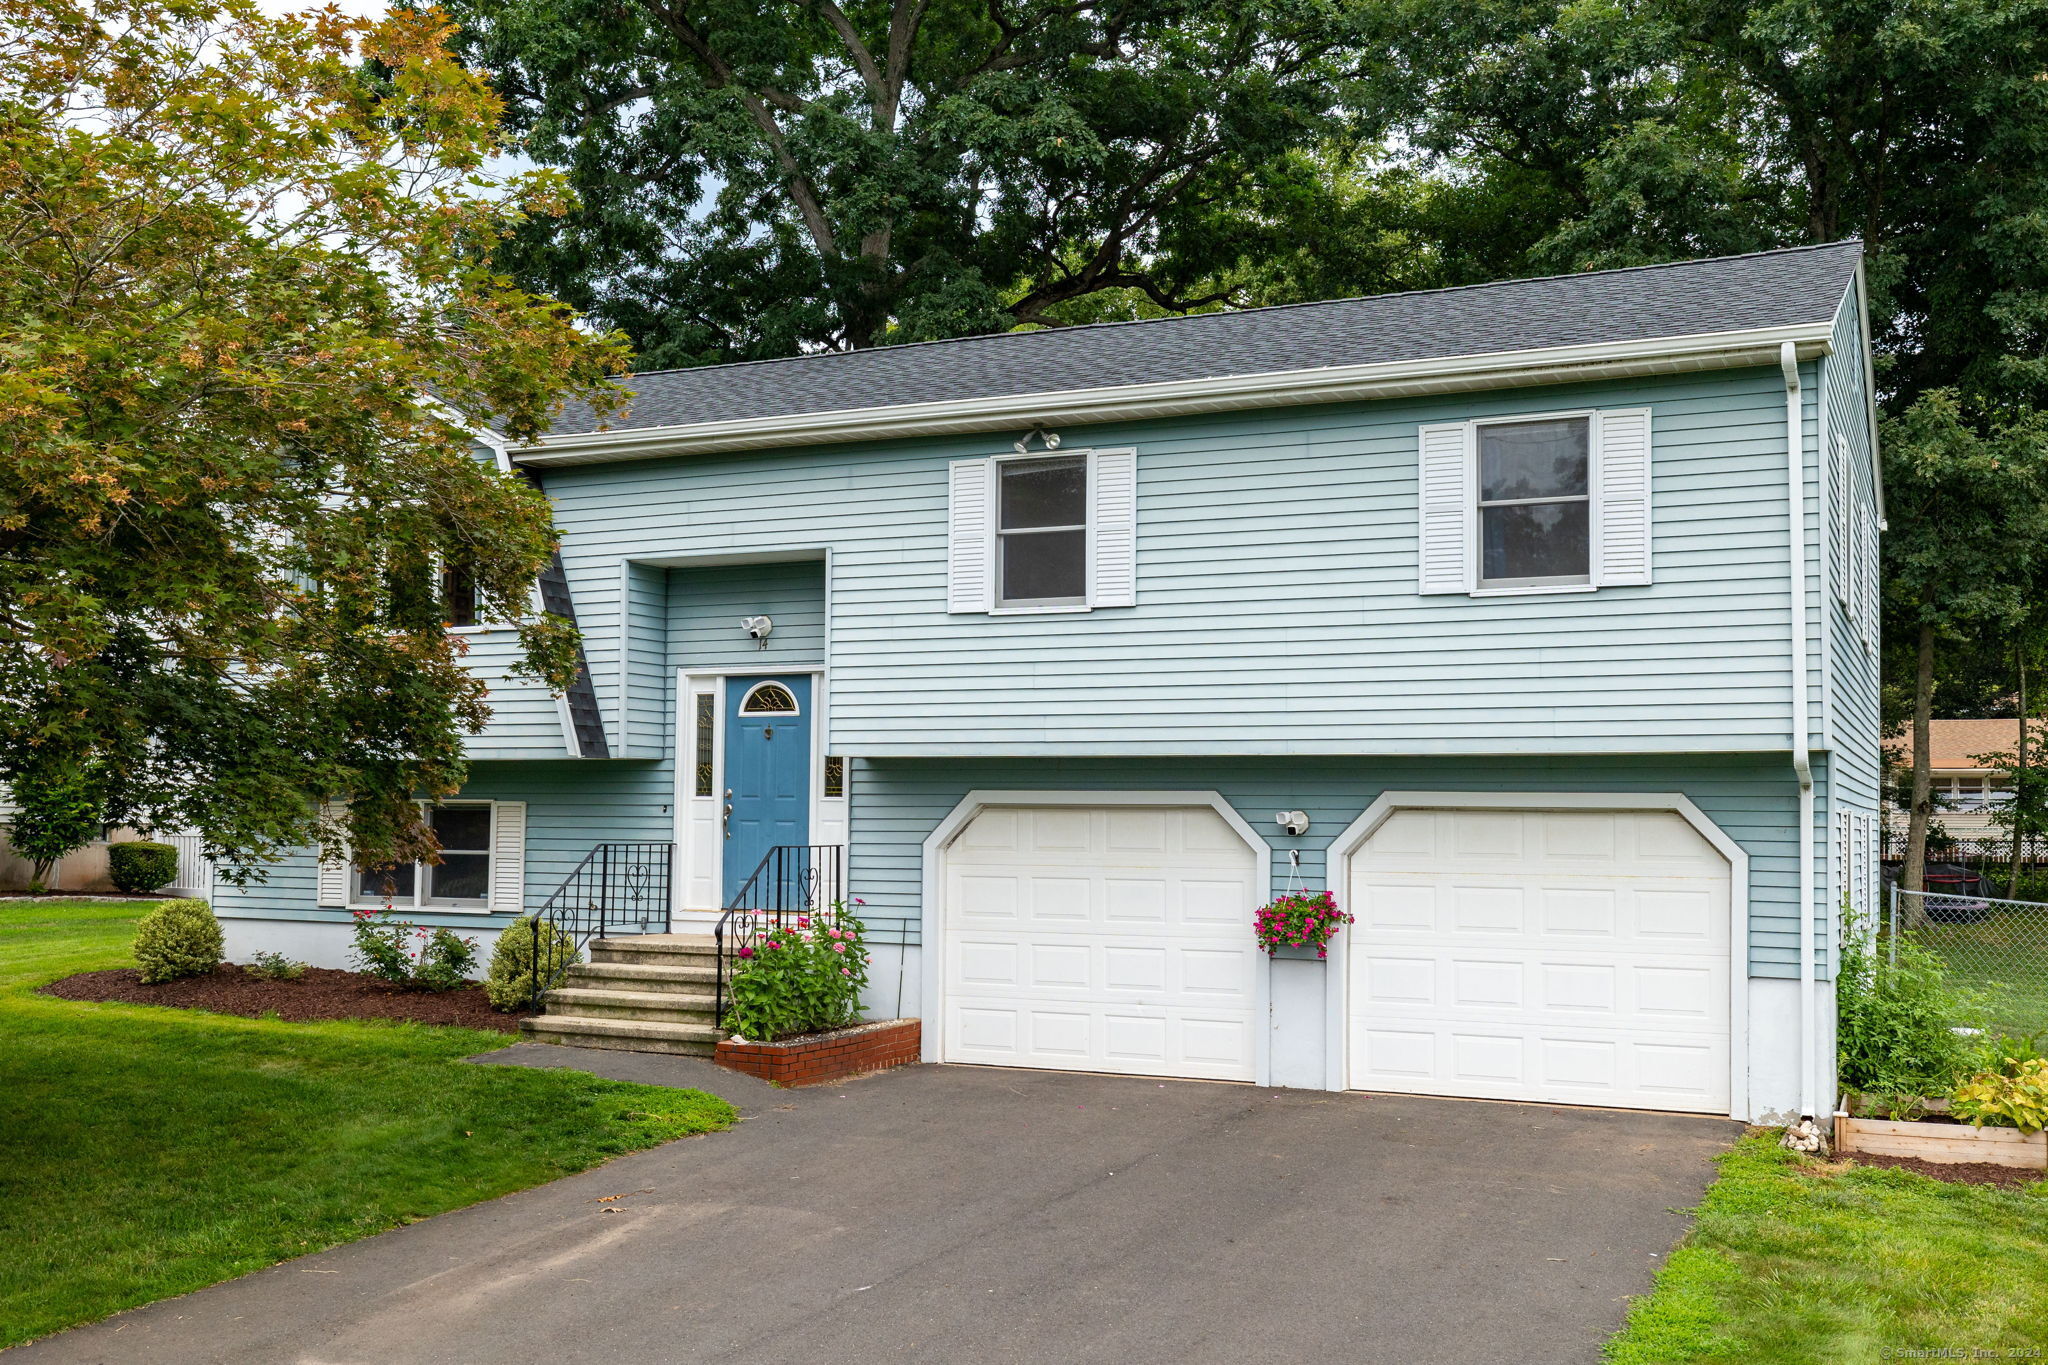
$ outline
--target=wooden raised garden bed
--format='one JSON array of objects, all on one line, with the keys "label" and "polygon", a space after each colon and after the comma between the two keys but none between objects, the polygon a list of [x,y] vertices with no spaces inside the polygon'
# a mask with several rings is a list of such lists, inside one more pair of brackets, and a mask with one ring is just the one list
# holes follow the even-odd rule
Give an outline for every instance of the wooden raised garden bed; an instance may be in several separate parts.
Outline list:
[{"label": "wooden raised garden bed", "polygon": [[913,1018],[859,1024],[848,1028],[772,1043],[743,1042],[728,1038],[717,1043],[714,1059],[717,1064],[784,1086],[824,1084],[871,1072],[916,1063],[921,1055],[921,1021]]},{"label": "wooden raised garden bed", "polygon": [[1834,1118],[1835,1151],[1839,1154],[1861,1152],[1873,1155],[1908,1157],[1941,1164],[1989,1164],[2030,1169],[2048,1169],[2048,1132],[2021,1133],[2018,1129],[1989,1126],[1981,1128],[1954,1121],[1906,1121],[1857,1117],[1839,1111]]}]

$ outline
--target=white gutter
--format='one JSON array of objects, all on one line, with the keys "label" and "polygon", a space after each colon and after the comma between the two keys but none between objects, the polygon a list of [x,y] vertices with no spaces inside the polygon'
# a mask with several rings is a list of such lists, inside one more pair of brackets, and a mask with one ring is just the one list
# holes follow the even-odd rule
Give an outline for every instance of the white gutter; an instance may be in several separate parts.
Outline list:
[{"label": "white gutter", "polygon": [[1831,351],[1832,322],[1815,323],[1601,344],[1519,350],[1366,365],[1336,366],[1169,382],[893,405],[769,417],[547,436],[512,451],[517,463],[539,466],[653,458],[727,451],[1015,429],[1041,424],[1122,421],[1221,411],[1370,399],[1607,378],[1771,365],[1781,345],[1793,344],[1803,359]]},{"label": "white gutter", "polygon": [[1807,708],[1807,606],[1803,415],[1798,349],[1789,340],[1780,347],[1779,361],[1786,388],[1787,489],[1790,523],[1788,572],[1791,612],[1791,761],[1798,785],[1799,1025],[1798,1029],[1800,1118],[1813,1119],[1816,1114],[1816,944],[1813,909],[1815,875],[1812,828],[1815,805]]}]

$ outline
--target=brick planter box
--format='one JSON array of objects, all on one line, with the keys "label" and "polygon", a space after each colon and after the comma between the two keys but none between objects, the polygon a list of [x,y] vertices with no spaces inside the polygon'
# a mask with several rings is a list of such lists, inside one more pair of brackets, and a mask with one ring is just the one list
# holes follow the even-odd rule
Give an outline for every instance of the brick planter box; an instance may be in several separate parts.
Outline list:
[{"label": "brick planter box", "polygon": [[901,1019],[860,1024],[848,1028],[779,1043],[739,1042],[729,1038],[717,1042],[714,1059],[717,1064],[786,1086],[824,1084],[871,1072],[916,1063],[920,1056],[921,1020]]}]

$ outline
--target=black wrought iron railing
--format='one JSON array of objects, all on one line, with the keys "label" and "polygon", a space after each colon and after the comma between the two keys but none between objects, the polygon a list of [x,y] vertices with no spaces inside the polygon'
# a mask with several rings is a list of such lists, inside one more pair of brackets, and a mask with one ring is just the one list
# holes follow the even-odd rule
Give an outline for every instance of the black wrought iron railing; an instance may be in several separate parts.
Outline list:
[{"label": "black wrought iron railing", "polygon": [[727,980],[743,949],[755,948],[773,932],[792,927],[796,919],[828,908],[844,899],[844,850],[842,845],[773,846],[724,910],[713,932],[717,951],[716,1019],[724,1022]]},{"label": "black wrought iron railing", "polygon": [[511,932],[527,931],[531,936],[528,1004],[531,1009],[541,1009],[546,991],[559,987],[586,943],[618,933],[664,933],[669,925],[672,846],[669,842],[606,842],[595,846],[555,890],[529,924],[516,926]]}]

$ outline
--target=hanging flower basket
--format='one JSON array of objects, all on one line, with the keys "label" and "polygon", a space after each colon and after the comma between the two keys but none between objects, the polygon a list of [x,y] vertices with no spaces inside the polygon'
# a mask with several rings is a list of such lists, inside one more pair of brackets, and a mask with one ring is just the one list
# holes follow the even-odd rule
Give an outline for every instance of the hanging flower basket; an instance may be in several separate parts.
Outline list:
[{"label": "hanging flower basket", "polygon": [[1255,912],[1254,929],[1259,945],[1271,956],[1285,949],[1313,949],[1317,958],[1327,957],[1327,943],[1346,924],[1354,922],[1354,916],[1339,909],[1330,891],[1294,892],[1281,895]]}]

